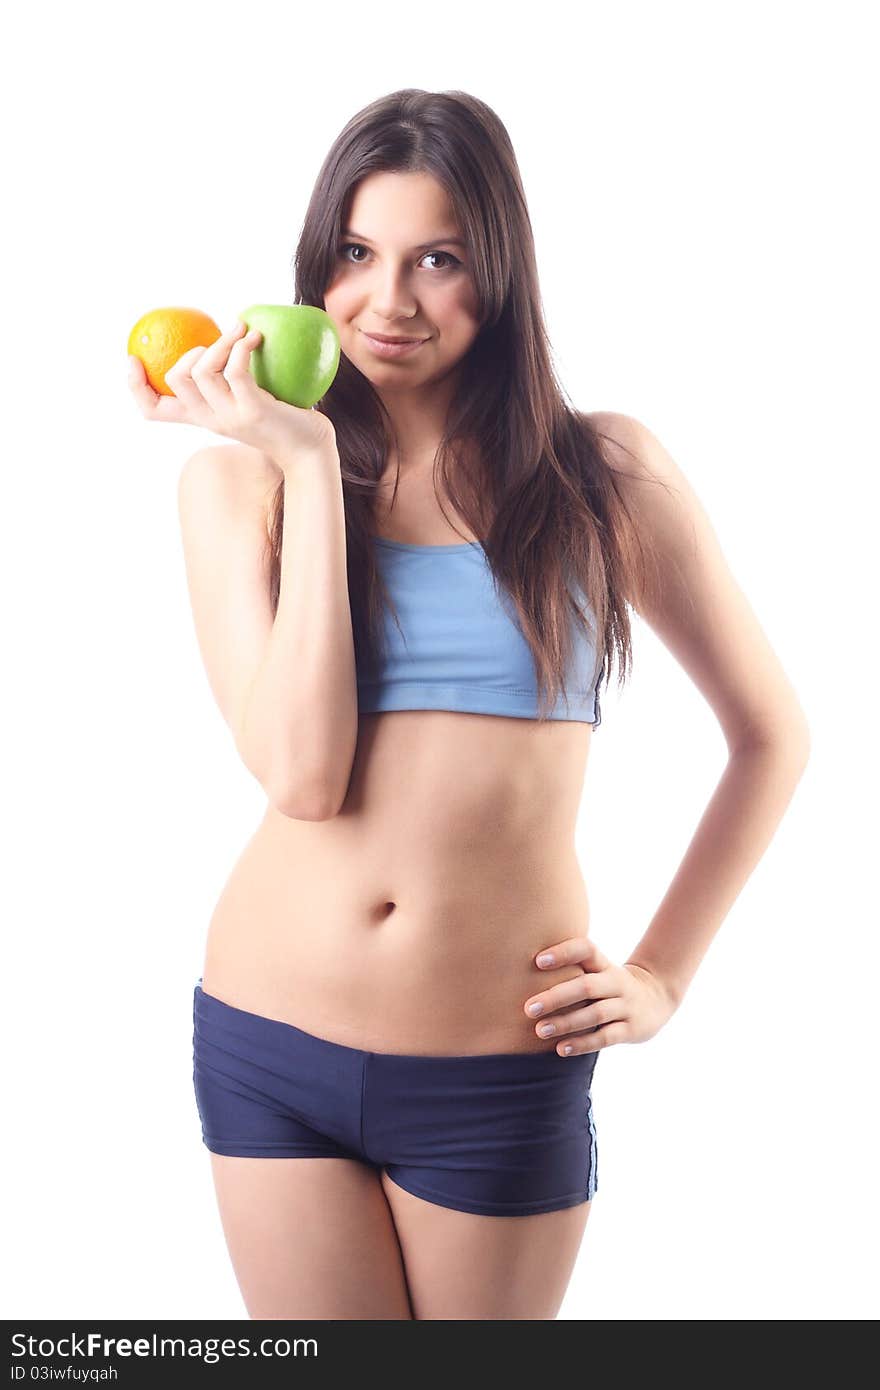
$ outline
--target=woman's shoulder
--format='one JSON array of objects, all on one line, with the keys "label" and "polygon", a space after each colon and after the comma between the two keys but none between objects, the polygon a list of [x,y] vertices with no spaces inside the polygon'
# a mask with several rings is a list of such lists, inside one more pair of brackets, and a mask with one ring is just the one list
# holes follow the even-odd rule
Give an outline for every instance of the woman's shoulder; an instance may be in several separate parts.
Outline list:
[{"label": "woman's shoulder", "polygon": [[632,475],[643,471],[647,454],[650,450],[651,433],[643,423],[634,417],[619,412],[597,411],[583,414],[606,447],[606,453],[615,466]]},{"label": "woman's shoulder", "polygon": [[268,455],[253,447],[237,441],[204,446],[188,458],[184,465],[184,472],[205,474],[218,481],[226,488],[247,497],[274,487],[283,479],[283,472]]},{"label": "woman's shoulder", "polygon": [[272,502],[283,476],[282,471],[268,455],[253,447],[237,441],[207,445],[198,450],[185,461],[179,478],[179,496],[186,495],[209,506],[213,505],[212,498],[237,511],[259,509],[268,521]]},{"label": "woman's shoulder", "polygon": [[594,412],[587,416],[603,444],[603,453],[624,486],[635,498],[646,495],[639,484],[649,482],[686,490],[689,485],[679,465],[655,433],[641,419],[618,412]]},{"label": "woman's shoulder", "polygon": [[217,469],[221,471],[231,479],[236,480],[246,487],[263,484],[273,481],[278,482],[283,476],[282,471],[269,455],[256,448],[238,441],[232,441],[209,446],[198,452],[209,456]]}]

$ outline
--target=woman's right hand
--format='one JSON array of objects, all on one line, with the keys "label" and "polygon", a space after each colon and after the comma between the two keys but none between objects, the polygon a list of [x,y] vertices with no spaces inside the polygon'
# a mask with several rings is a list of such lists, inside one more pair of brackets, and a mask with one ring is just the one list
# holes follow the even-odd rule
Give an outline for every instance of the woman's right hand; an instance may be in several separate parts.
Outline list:
[{"label": "woman's right hand", "polygon": [[289,405],[258,386],[249,369],[250,353],[258,346],[261,335],[257,330],[245,334],[245,325],[239,321],[234,330],[224,334],[210,347],[197,346],[184,353],[166,373],[166,383],[174,392],[173,397],[156,392],[147,379],[144,365],[138,357],[129,356],[129,386],[145,419],[196,425],[251,446],[270,456],[281,468],[299,453],[324,450],[330,445],[335,446],[335,430],[330,419],[319,411]]}]

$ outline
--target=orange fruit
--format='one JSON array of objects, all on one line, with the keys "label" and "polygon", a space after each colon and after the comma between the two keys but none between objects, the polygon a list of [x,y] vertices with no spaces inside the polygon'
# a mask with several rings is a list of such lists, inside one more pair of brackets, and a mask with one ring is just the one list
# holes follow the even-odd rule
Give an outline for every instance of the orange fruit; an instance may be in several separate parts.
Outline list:
[{"label": "orange fruit", "polygon": [[149,383],[158,394],[175,395],[165,381],[165,374],[185,352],[196,346],[209,347],[222,336],[220,328],[208,315],[196,309],[183,307],[170,307],[151,310],[140,318],[131,331],[128,341],[128,354],[136,356],[143,362]]}]

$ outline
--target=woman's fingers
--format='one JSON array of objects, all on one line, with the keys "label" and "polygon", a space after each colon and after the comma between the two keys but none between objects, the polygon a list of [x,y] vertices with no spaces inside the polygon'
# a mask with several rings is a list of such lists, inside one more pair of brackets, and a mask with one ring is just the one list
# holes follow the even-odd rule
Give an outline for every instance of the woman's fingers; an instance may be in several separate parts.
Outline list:
[{"label": "woman's fingers", "polygon": [[606,1023],[616,1021],[620,1018],[620,1011],[623,1001],[618,999],[603,999],[591,1002],[580,1008],[569,1009],[537,1024],[535,1031],[541,1037],[560,1036],[579,1031],[589,1031]]},{"label": "woman's fingers", "polygon": [[562,982],[545,990],[526,1001],[525,1010],[531,1018],[541,1018],[555,1010],[567,1007],[573,1004],[600,998],[608,997],[608,985],[598,973],[588,972],[573,979]]},{"label": "woman's fingers", "polygon": [[201,346],[196,346],[184,353],[165,374],[165,381],[185,410],[187,422],[203,425],[207,402],[195,373],[197,367],[208,350]]},{"label": "woman's fingers", "polygon": [[607,968],[611,963],[608,957],[602,953],[594,940],[590,937],[581,936],[571,938],[546,948],[536,954],[535,961],[540,968],[553,968],[566,965],[589,963],[590,968],[595,970]]},{"label": "woman's fingers", "polygon": [[129,385],[144,416],[148,419],[197,425],[231,437],[240,437],[248,412],[252,415],[260,397],[266,394],[257,385],[250,371],[250,355],[260,343],[262,335],[257,330],[249,331],[241,321],[208,347],[196,346],[184,353],[165,374],[165,382],[174,395],[158,394],[150,384],[143,363],[135,356],[129,363]]},{"label": "woman's fingers", "polygon": [[250,355],[259,345],[261,334],[254,329],[234,343],[229,354],[227,369],[227,378],[233,396],[238,403],[244,405],[252,402],[253,398],[259,391],[253,376],[250,371]]},{"label": "woman's fingers", "polygon": [[166,382],[180,400],[199,412],[204,413],[205,403],[212,408],[220,407],[229,401],[230,389],[223,375],[230,349],[240,332],[237,328],[223,335],[209,346],[198,345],[185,352],[166,373]]},{"label": "woman's fingers", "polygon": [[558,1056],[572,1056],[600,1051],[610,1046],[625,1043],[630,1040],[627,1026],[624,1022],[616,1021],[579,1035],[572,1035],[557,1042],[555,1050]]},{"label": "woman's fingers", "polygon": [[240,321],[208,348],[197,347],[184,354],[165,377],[177,396],[189,406],[195,423],[207,423],[202,418],[206,406],[215,418],[210,427],[215,428],[238,396],[247,391],[248,384],[254,384],[249,369],[249,357],[261,335],[248,333]]},{"label": "woman's fingers", "polygon": [[129,355],[129,387],[142,414],[149,420],[157,420],[169,422],[186,423],[188,419],[185,409],[175,397],[163,395],[155,391],[148,380],[143,362],[137,356]]},{"label": "woman's fingers", "polygon": [[[198,359],[190,369],[190,373],[203,399],[216,412],[222,411],[229,403],[232,394],[230,385],[224,375],[231,349],[241,335],[244,327],[239,321],[235,328],[224,334],[209,347],[203,349]],[[182,363],[187,355],[180,359]]]}]

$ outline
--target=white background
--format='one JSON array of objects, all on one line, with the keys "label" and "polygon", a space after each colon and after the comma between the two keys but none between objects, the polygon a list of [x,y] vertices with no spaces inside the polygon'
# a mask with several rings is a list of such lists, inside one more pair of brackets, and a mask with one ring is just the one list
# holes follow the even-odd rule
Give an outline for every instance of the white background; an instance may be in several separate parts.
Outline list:
[{"label": "white background", "polygon": [[[263,812],[264,795],[238,759],[200,663],[186,591],[175,496],[179,466],[209,433],[144,421],[127,391],[125,346],[132,323],[155,305],[193,304],[225,326],[250,302],[293,302],[292,258],[315,176],[338,130],[366,103],[402,87],[473,92],[502,117],[518,155],[537,244],[543,297],[558,373],[578,408],[634,414],[663,440],[702,498],[729,561],[799,694],[812,730],[812,759],[774,841],[724,923],[680,1010],[650,1043],[604,1050],[594,1080],[600,1186],[561,1316],[568,1319],[861,1319],[875,1317],[877,1217],[876,594],[877,344],[875,76],[868,3],[546,4],[518,15],[508,6],[215,3],[18,6],[7,30],[3,323],[4,863],[3,871],[6,1318],[246,1318],[224,1243],[191,1085],[191,1003],[210,913],[235,859]],[[623,961],[663,897],[723,768],[725,747],[712,711],[650,629],[635,619],[635,674],[622,695],[606,691],[585,787],[577,839],[599,946]]]}]

